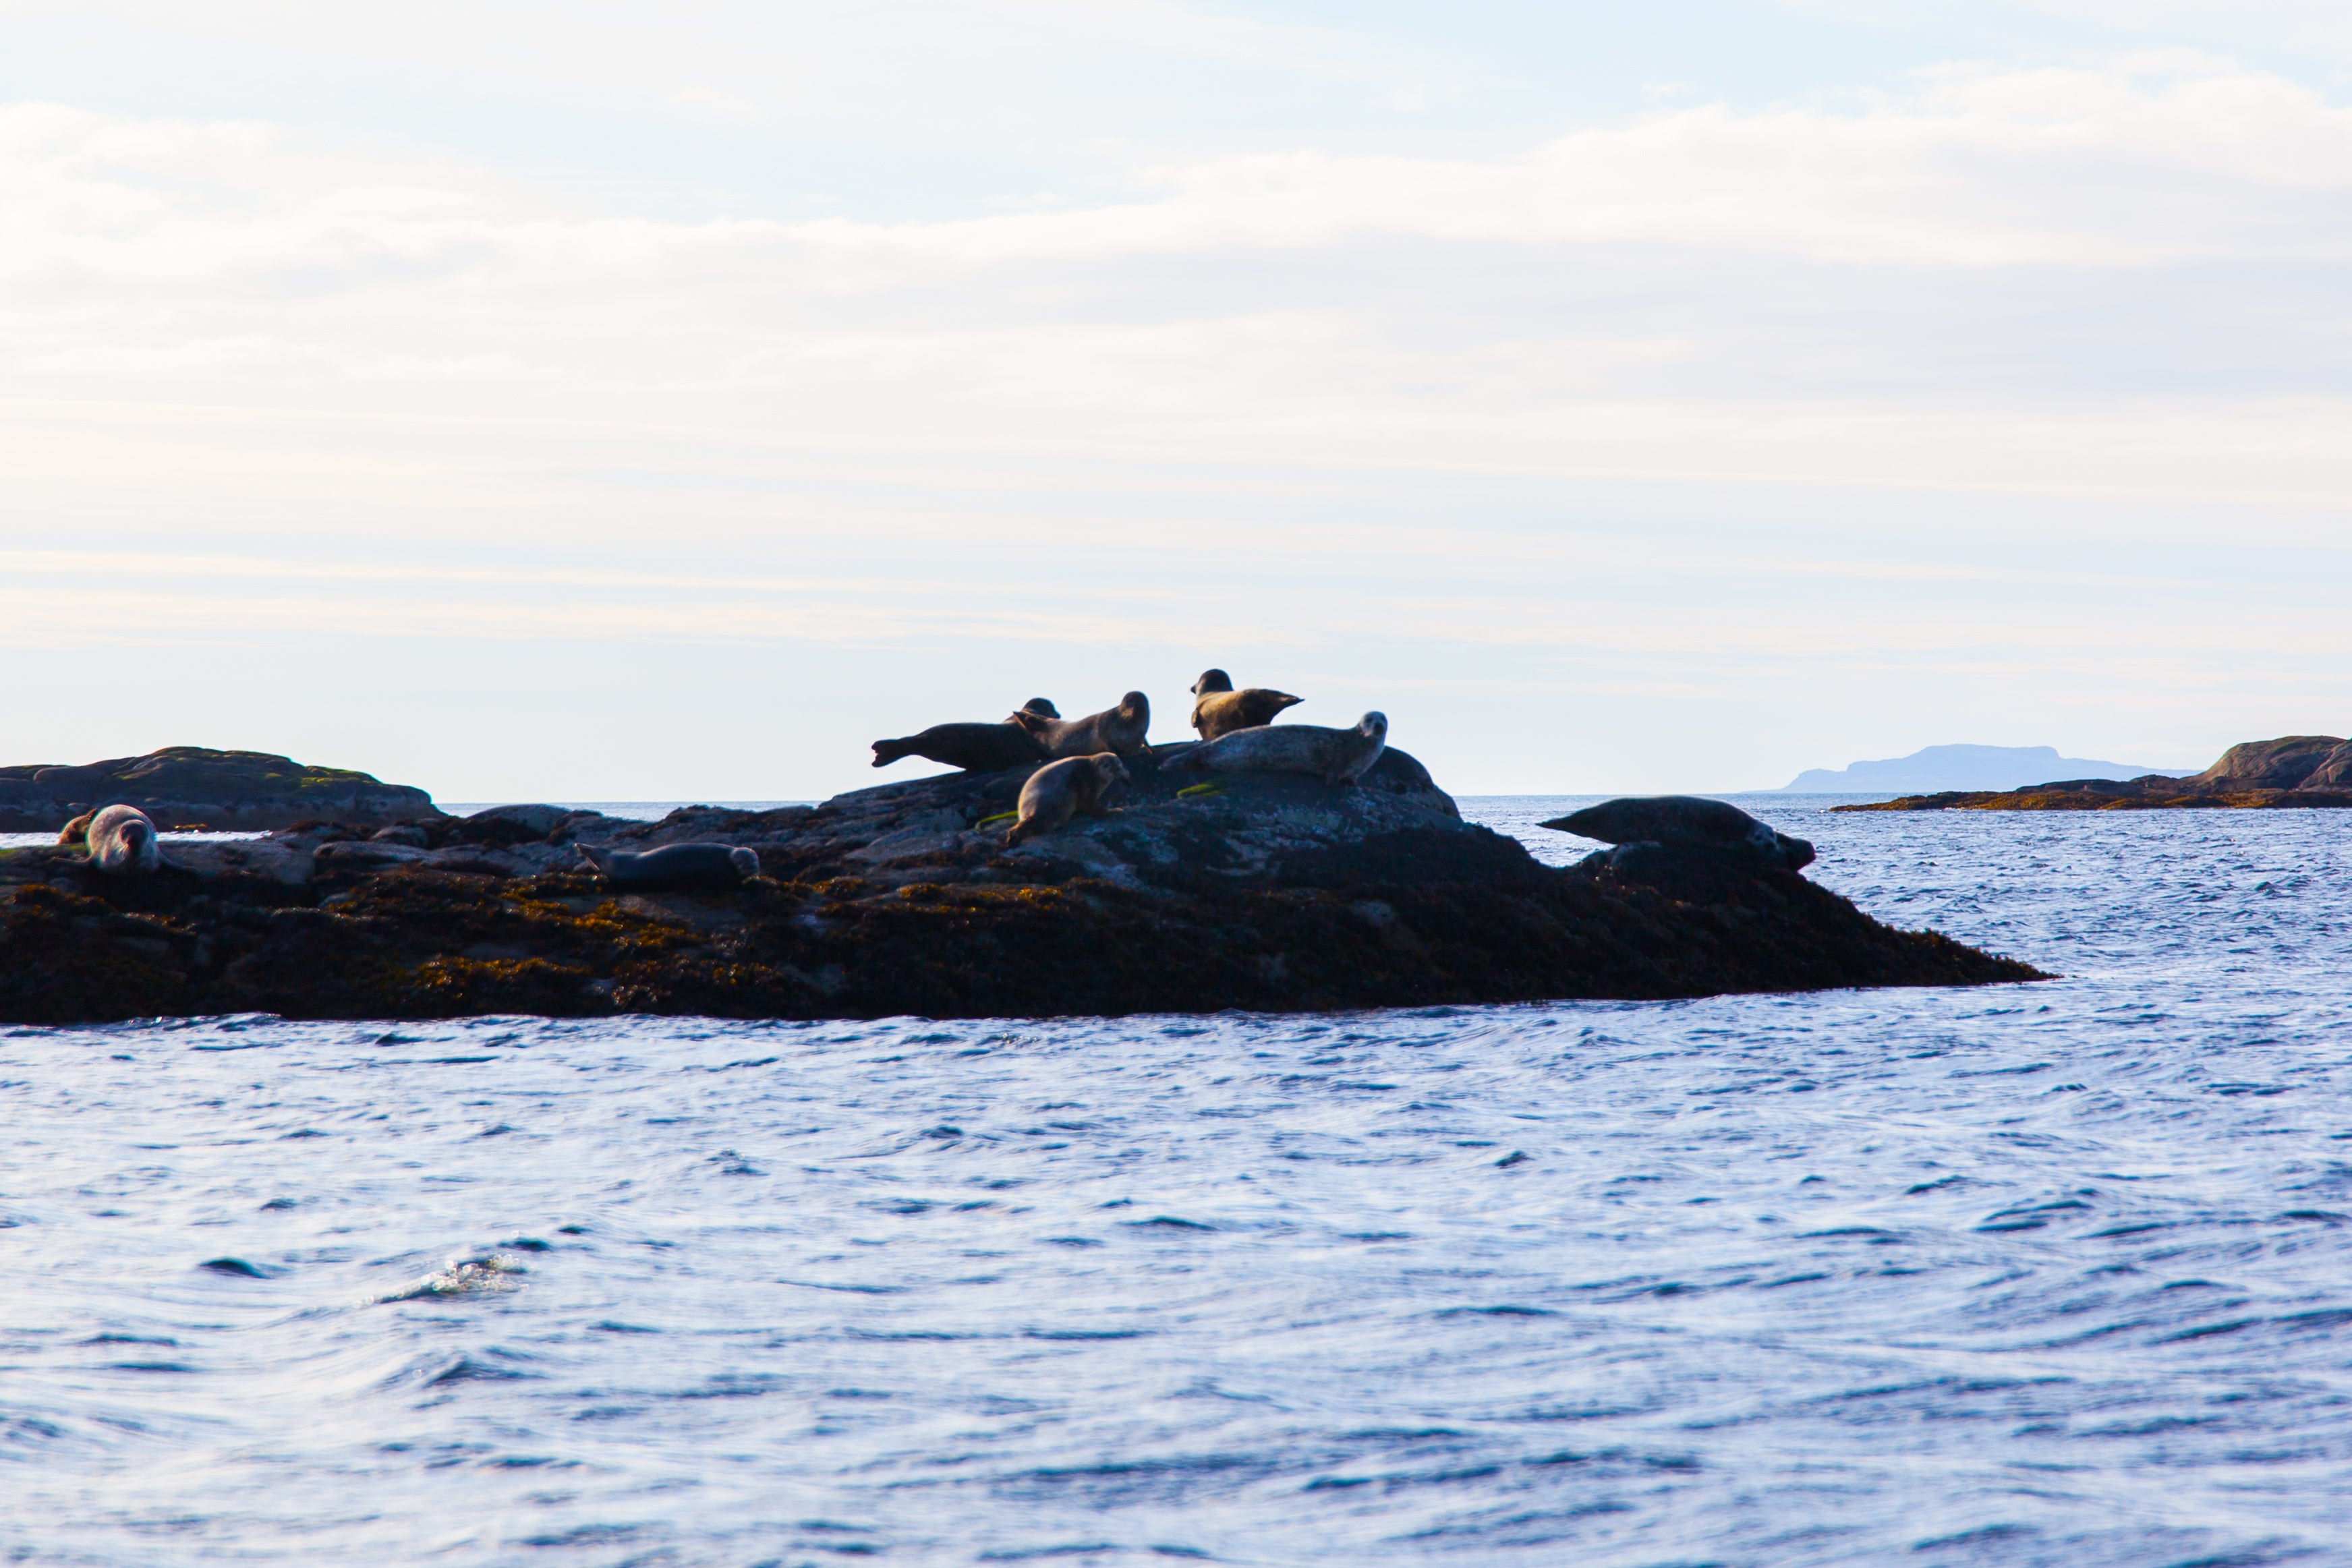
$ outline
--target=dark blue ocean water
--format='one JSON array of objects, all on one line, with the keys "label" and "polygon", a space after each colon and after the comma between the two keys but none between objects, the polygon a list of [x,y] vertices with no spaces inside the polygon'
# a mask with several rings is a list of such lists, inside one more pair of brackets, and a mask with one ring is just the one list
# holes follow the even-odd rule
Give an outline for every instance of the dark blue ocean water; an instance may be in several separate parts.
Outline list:
[{"label": "dark blue ocean water", "polygon": [[[2352,813],[1822,816],[1784,800],[1765,813],[1823,848],[1813,874],[1892,922],[1937,927],[2065,973],[2045,986],[1276,1018],[785,1025],[496,1019],[400,1027],[238,1020],[0,1034],[0,1559],[52,1565],[966,1563],[2135,1564],[2352,1562]],[[1531,826],[1570,801],[1467,802],[1560,860],[1586,847]]]}]

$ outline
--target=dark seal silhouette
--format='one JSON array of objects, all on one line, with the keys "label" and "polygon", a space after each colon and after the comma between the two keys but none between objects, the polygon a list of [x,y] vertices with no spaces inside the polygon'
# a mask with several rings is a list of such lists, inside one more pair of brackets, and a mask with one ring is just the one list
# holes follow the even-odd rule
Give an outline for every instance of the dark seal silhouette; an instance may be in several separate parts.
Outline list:
[{"label": "dark seal silhouette", "polygon": [[1812,862],[1816,854],[1811,842],[1783,834],[1727,802],[1689,796],[1661,796],[1613,800],[1540,825],[1618,846],[1647,843],[1709,848],[1742,853],[1792,871]]},{"label": "dark seal silhouette", "polygon": [[749,848],[715,843],[677,843],[641,852],[600,849],[583,844],[577,846],[580,855],[593,866],[613,888],[629,891],[730,891],[761,872],[757,852]]},{"label": "dark seal silhouette", "polygon": [[[971,772],[990,772],[1034,764],[1046,758],[1045,748],[1029,728],[1008,720],[995,723],[961,722],[935,725],[913,736],[873,742],[874,767],[880,768],[914,755]],[[1026,708],[1020,710],[1038,724],[1051,723]]]}]

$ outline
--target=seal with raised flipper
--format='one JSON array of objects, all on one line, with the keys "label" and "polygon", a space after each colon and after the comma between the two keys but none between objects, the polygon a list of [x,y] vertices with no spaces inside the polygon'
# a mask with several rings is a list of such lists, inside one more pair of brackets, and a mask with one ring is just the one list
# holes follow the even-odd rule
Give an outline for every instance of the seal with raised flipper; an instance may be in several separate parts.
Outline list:
[{"label": "seal with raised flipper", "polygon": [[614,889],[628,891],[725,891],[739,887],[744,880],[761,873],[758,853],[747,847],[711,843],[673,843],[639,853],[577,844],[578,853],[595,868]]},{"label": "seal with raised flipper", "polygon": [[1104,815],[1125,794],[1130,777],[1123,762],[1115,753],[1102,752],[1055,761],[1033,773],[1023,787],[1018,802],[1018,819],[1005,838],[1007,849],[1062,828],[1077,814]]},{"label": "seal with raised flipper", "polygon": [[1190,689],[1198,699],[1192,712],[1191,724],[1203,740],[1214,740],[1232,731],[1271,724],[1281,712],[1304,701],[1300,697],[1267,688],[1234,689],[1226,671],[1213,668],[1203,673]]},{"label": "seal with raised flipper", "polygon": [[1811,862],[1816,855],[1811,843],[1780,832],[1728,802],[1696,797],[1671,796],[1615,799],[1540,825],[1619,846],[1645,842],[1706,847],[1752,855],[1765,862],[1793,871]]},{"label": "seal with raised flipper", "polygon": [[162,863],[154,822],[139,808],[119,804],[109,806],[90,815],[84,827],[83,836],[88,847],[89,863],[98,870],[117,875],[153,873]]},{"label": "seal with raised flipper", "polygon": [[[1018,715],[997,723],[959,722],[936,725],[913,736],[873,742],[874,768],[881,768],[912,755],[972,772],[990,772],[1035,764],[1048,756],[1036,736],[1025,725],[1014,722]],[[1039,724],[1053,722],[1030,713],[1029,722]]]},{"label": "seal with raised flipper", "polygon": [[1348,729],[1303,725],[1262,726],[1236,730],[1197,745],[1176,759],[1177,768],[1222,772],[1274,772],[1310,774],[1336,785],[1351,786],[1377,762],[1385,747],[1389,722],[1381,712],[1366,712],[1357,727]]},{"label": "seal with raised flipper", "polygon": [[1108,752],[1127,757],[1146,752],[1150,714],[1149,699],[1141,691],[1129,691],[1115,707],[1075,720],[1055,720],[1024,710],[1010,716],[1036,738],[1049,758],[1059,759]]}]

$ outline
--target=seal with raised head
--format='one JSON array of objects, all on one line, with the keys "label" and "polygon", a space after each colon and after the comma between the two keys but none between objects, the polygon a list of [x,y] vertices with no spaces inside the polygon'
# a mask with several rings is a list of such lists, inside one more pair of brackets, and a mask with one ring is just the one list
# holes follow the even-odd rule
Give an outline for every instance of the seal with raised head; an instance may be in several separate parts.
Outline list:
[{"label": "seal with raised head", "polygon": [[1139,691],[1130,691],[1112,708],[1075,720],[1052,720],[1024,709],[1010,717],[1036,737],[1049,758],[1057,759],[1088,756],[1107,752],[1130,757],[1146,751],[1150,713],[1148,696]]},{"label": "seal with raised head", "polygon": [[[1014,722],[1018,715],[997,723],[959,722],[936,725],[913,736],[873,742],[873,768],[881,768],[912,755],[972,772],[990,772],[1035,764],[1048,755],[1035,735],[1025,725]],[[1029,716],[1032,723],[1051,723],[1034,714]]]},{"label": "seal with raised head", "polygon": [[1079,813],[1104,816],[1125,792],[1130,779],[1123,761],[1115,754],[1104,752],[1054,761],[1032,774],[1023,787],[1018,802],[1018,820],[1007,834],[1004,846],[1011,849],[1029,839],[1055,831]]},{"label": "seal with raised head", "polygon": [[100,871],[119,874],[152,873],[162,864],[155,825],[139,808],[118,804],[106,807],[89,817],[84,831],[90,864]]},{"label": "seal with raised head", "polygon": [[1314,775],[1334,785],[1351,786],[1377,762],[1385,747],[1389,722],[1381,712],[1367,712],[1356,727],[1346,729],[1304,725],[1262,726],[1237,730],[1195,746],[1176,760],[1177,768],[1223,772],[1279,772]]},{"label": "seal with raised head", "polygon": [[687,842],[670,844],[642,852],[601,849],[583,843],[575,846],[580,855],[598,871],[612,888],[627,891],[725,891],[739,887],[744,880],[761,873],[758,853],[750,848],[715,843]]},{"label": "seal with raised head", "polygon": [[1270,725],[1282,711],[1303,701],[1297,696],[1267,688],[1245,688],[1236,691],[1227,672],[1213,668],[1203,673],[1190,689],[1198,699],[1192,712],[1191,724],[1203,740],[1214,740],[1234,730]]},{"label": "seal with raised head", "polygon": [[1706,847],[1740,852],[1793,871],[1811,862],[1816,854],[1811,842],[1783,834],[1727,802],[1685,795],[1615,799],[1540,825],[1616,845],[1647,842]]}]

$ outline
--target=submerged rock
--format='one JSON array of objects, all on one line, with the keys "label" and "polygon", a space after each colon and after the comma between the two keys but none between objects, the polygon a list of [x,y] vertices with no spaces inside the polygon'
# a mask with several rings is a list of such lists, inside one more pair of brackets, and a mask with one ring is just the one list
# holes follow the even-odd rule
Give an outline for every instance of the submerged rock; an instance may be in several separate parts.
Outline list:
[{"label": "submerged rock", "polygon": [[[1417,760],[1392,749],[1351,787],[1299,775],[1204,776],[1168,766],[1181,747],[1133,758],[1124,808],[1006,849],[1005,830],[1029,769],[955,774],[855,791],[818,806],[755,812],[695,806],[650,823],[550,808],[412,821],[409,832],[324,823],[195,856],[127,885],[83,872],[74,852],[43,848],[0,857],[0,1019],[49,1022],[250,1010],[315,1019],[639,1012],[752,1017],[1019,1016],[1484,1003],[1573,997],[1652,998],[1871,985],[1970,984],[2040,978],[2038,971],[1930,934],[1890,930],[1769,855],[1683,843],[1560,871],[1539,864],[1517,841],[1467,822]],[[603,887],[576,846],[631,853],[682,843],[736,845],[756,854],[761,873],[730,892],[635,892]]]},{"label": "submerged rock", "polygon": [[289,827],[307,820],[331,819],[352,824],[439,815],[425,790],[385,783],[366,773],[304,765],[274,754],[172,746],[140,757],[110,759],[80,766],[38,765],[0,767],[0,831],[56,831],[84,812],[115,803],[138,807],[162,829],[266,830]]}]

